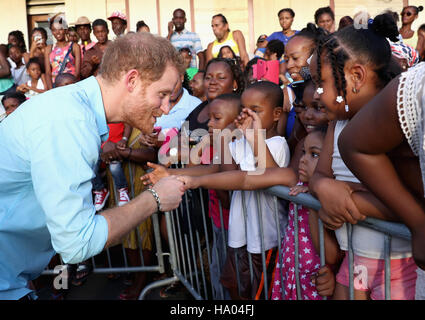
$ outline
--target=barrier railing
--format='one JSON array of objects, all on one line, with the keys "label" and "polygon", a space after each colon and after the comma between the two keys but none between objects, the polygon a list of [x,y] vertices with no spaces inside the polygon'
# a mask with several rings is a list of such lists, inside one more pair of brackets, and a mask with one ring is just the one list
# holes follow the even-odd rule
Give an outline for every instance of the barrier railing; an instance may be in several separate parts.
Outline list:
[{"label": "barrier railing", "polygon": [[[175,253],[175,259],[170,259],[176,280],[180,281],[196,299],[223,299],[223,287],[218,294],[210,295],[212,291],[205,287],[206,283],[204,265],[198,269],[194,247],[201,249],[199,229],[195,232],[197,243],[191,241],[195,238],[190,227],[188,235],[182,232],[176,215],[181,215],[187,219],[190,225],[191,219],[190,215],[197,214],[183,209],[181,204],[180,209],[165,213],[167,220],[167,229],[169,234],[170,246]],[[407,227],[402,224],[384,221],[368,217],[363,221],[357,223],[383,233],[385,237],[385,250],[384,254],[385,266],[385,299],[391,299],[391,288],[390,284],[391,274],[390,266],[391,240],[394,237],[410,240],[411,236]],[[303,193],[296,196],[289,195],[289,188],[284,186],[276,186],[262,190],[274,196],[275,216],[276,225],[278,225],[277,202],[278,197],[295,203],[294,214],[294,239],[298,239],[298,227],[297,204],[318,211],[321,206],[319,201],[309,194]],[[352,242],[353,226],[347,223],[349,268],[349,299],[354,300],[354,256]],[[257,196],[258,218],[261,238],[261,254],[263,270],[266,270],[266,261],[263,239],[261,203],[261,199]],[[297,298],[302,300],[299,277],[299,252],[298,241],[295,241],[295,270]],[[325,266],[325,253],[323,224],[319,219],[319,236],[320,262],[321,266]],[[204,233],[206,241],[206,248],[210,247],[205,217],[206,213],[203,205],[201,214],[204,219]],[[267,272],[263,272],[264,288],[264,299],[267,300],[269,291],[267,277]],[[213,238],[213,242],[220,241],[227,244],[227,238],[224,232],[221,240]],[[278,227],[278,252],[281,252],[281,236]],[[249,259],[249,266],[252,282],[252,263],[251,254],[248,253]],[[208,264],[211,265],[211,252],[207,248],[208,258]],[[237,273],[238,288],[242,287]],[[223,223],[223,215],[220,209],[220,218]],[[246,219],[246,209],[243,203],[244,214]],[[141,297],[142,299],[147,292],[142,292]],[[202,253],[198,250],[199,259]],[[187,201],[187,195],[183,201]],[[280,253],[277,259],[281,259]],[[174,256],[171,252],[170,258]],[[202,283],[198,277],[202,278]]]}]

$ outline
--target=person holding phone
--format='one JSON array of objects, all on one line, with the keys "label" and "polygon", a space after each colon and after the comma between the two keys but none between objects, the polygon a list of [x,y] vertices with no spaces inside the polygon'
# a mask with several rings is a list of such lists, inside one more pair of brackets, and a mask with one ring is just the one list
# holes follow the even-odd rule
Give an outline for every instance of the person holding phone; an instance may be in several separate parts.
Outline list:
[{"label": "person holding phone", "polygon": [[45,49],[47,45],[46,43],[48,38],[47,33],[45,29],[41,27],[37,27],[32,29],[30,37],[31,41],[30,48],[30,59],[33,58],[37,58],[40,64],[42,73],[45,73],[45,68],[44,57]]}]

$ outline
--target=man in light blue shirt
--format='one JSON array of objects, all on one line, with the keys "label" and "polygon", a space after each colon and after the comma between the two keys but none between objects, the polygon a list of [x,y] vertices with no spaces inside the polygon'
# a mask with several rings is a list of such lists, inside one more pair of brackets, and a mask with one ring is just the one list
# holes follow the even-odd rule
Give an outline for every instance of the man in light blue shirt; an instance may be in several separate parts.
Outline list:
[{"label": "man in light blue shirt", "polygon": [[[169,111],[169,98],[179,80],[179,74],[185,70],[178,59],[178,54],[167,40],[147,34],[129,34],[117,40],[106,49],[98,77],[91,77],[75,84],[49,91],[34,97],[23,104],[0,124],[0,299],[19,299],[29,296],[28,281],[37,278],[57,251],[66,263],[78,263],[98,254],[105,248],[118,243],[122,237],[159,209],[168,211],[178,206],[184,191],[182,183],[173,177],[159,181],[150,191],[143,193],[124,206],[106,210],[97,215],[92,200],[92,188],[93,168],[98,159],[101,142],[108,138],[107,122],[125,122],[145,132],[151,132],[156,118]],[[164,57],[156,64],[151,62],[158,56]],[[119,55],[121,63],[114,62]],[[133,69],[134,65],[140,65],[140,69]],[[144,71],[147,66],[150,73]]]}]

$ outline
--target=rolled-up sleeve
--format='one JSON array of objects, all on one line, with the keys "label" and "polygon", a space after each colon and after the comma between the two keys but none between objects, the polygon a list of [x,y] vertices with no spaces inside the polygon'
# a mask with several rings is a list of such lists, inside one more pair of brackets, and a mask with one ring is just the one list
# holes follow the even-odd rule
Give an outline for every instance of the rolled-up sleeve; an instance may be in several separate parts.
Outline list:
[{"label": "rolled-up sleeve", "polygon": [[95,121],[70,119],[55,121],[46,125],[41,126],[34,131],[29,142],[32,181],[36,196],[45,214],[47,227],[51,235],[52,245],[56,252],[60,254],[65,263],[77,263],[85,260],[101,252],[106,244],[108,233],[108,223],[104,217],[96,214],[92,198],[92,179],[94,175],[92,168],[97,160],[99,154],[100,140]]}]

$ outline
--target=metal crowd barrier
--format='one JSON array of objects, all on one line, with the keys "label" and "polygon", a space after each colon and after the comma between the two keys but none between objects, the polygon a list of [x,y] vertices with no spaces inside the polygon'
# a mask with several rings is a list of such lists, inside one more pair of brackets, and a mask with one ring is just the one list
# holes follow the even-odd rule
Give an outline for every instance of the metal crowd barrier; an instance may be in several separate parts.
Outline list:
[{"label": "metal crowd barrier", "polygon": [[[135,229],[141,264],[140,266],[129,266],[127,259],[126,251],[123,243],[114,247],[114,249],[120,248],[122,256],[117,257],[117,252],[111,253],[112,248],[107,248],[97,255],[89,259],[91,264],[91,273],[103,274],[145,272],[157,272],[163,275],[166,266],[165,257],[170,255],[169,253],[163,251],[160,232],[159,219],[159,214],[156,213],[151,216],[154,242],[152,250],[153,250],[157,258],[157,264],[153,265],[146,265],[143,257],[142,238],[138,228]],[[132,166],[129,164],[129,181],[130,199],[135,198],[133,180],[134,174]],[[60,272],[57,270],[46,268],[41,275],[55,275]],[[119,198],[114,184],[112,179],[113,191],[110,193],[114,196],[115,204],[117,204]],[[162,285],[170,284],[176,279],[172,278],[161,281]],[[105,263],[96,263],[96,260],[100,260]],[[64,264],[60,257],[60,261]],[[116,259],[113,259],[114,255]]]},{"label": "metal crowd barrier", "polygon": [[[170,261],[175,281],[180,281],[196,299],[224,299],[223,288],[219,294],[211,294],[211,288],[207,286],[205,265],[198,265],[202,259],[201,246],[202,248],[201,238],[205,239],[204,247],[207,252],[207,264],[211,266],[211,254],[218,254],[211,251],[211,247],[207,223],[207,213],[202,205],[202,214],[204,226],[204,233],[200,234],[199,230],[190,229],[191,215],[200,213],[183,210],[182,203],[178,209],[165,213],[167,221],[167,227],[170,249]],[[364,221],[358,222],[358,224],[378,231],[383,233],[385,237],[385,299],[391,300],[391,288],[390,284],[391,274],[390,266],[391,238],[395,237],[410,240],[411,236],[407,227],[402,224],[384,221],[368,217]],[[277,198],[283,199],[293,202],[295,206],[294,211],[295,215],[294,220],[294,238],[298,240],[298,225],[297,206],[300,205],[318,211],[321,206],[319,201],[309,194],[303,193],[296,196],[289,195],[289,188],[284,186],[276,186],[262,190],[274,196],[275,217],[276,225],[278,225],[279,219],[277,213]],[[349,299],[354,301],[354,255],[352,245],[352,225],[347,223],[349,268]],[[299,276],[299,262],[298,241],[295,241],[295,271],[297,299],[302,300]],[[322,268],[325,264],[324,233],[322,223],[319,219],[319,234],[320,262]],[[262,211],[258,210],[260,234],[262,235],[261,244],[263,271],[266,270],[266,260],[263,241]],[[180,223],[181,219],[187,219],[189,226],[189,234],[182,233]],[[267,272],[263,272],[264,286],[264,299],[268,301],[268,289]],[[140,298],[144,297],[147,291],[161,283],[153,283],[150,287],[145,289]],[[281,253],[281,236],[278,227],[278,252]],[[223,234],[222,239],[211,239],[215,241],[222,241],[227,245],[227,237]],[[252,265],[251,256],[248,252],[251,277],[252,282]],[[257,208],[261,208],[259,195],[257,197]],[[220,209],[220,217],[223,227],[223,215]],[[246,217],[244,198],[242,197],[245,217]],[[237,275],[239,289],[240,287],[239,276]],[[188,202],[186,194],[183,201]],[[278,254],[279,260],[282,256]]]},{"label": "metal crowd barrier", "polygon": [[[180,281],[193,297],[198,300],[206,299],[219,300],[226,299],[225,290],[221,285],[218,292],[214,291],[211,284],[211,268],[212,255],[214,255],[221,269],[224,262],[220,263],[218,250],[213,251],[212,244],[220,241],[223,248],[227,248],[227,232],[222,232],[221,239],[217,239],[212,231],[213,219],[208,217],[208,201],[200,189],[186,192],[180,205],[177,209],[168,212],[152,215],[154,243],[153,249],[156,255],[158,264],[146,266],[143,259],[141,238],[138,229],[136,229],[140,256],[142,262],[141,266],[133,267],[128,266],[124,245],[121,243],[123,262],[118,266],[113,266],[109,247],[103,253],[107,258],[107,266],[100,267],[96,265],[95,257],[91,258],[93,273],[101,273],[106,274],[115,273],[152,272],[165,273],[167,260],[173,275],[165,279],[152,282],[146,286],[140,294],[139,299],[145,299],[150,290]],[[385,236],[385,299],[390,299],[391,295],[390,278],[391,278],[390,263],[391,239],[397,237],[410,240],[411,236],[407,227],[398,223],[392,223],[368,217],[357,224],[382,232]],[[298,240],[298,227],[297,206],[300,205],[318,211],[321,206],[318,200],[309,194],[303,193],[296,196],[289,195],[289,188],[284,186],[276,186],[262,190],[273,196],[276,226],[279,225],[277,206],[278,197],[295,203],[294,232],[294,238]],[[353,266],[352,225],[347,223],[348,235],[349,274],[350,278],[349,284],[350,300],[354,300]],[[267,270],[263,239],[262,213],[259,196],[257,194],[257,210],[261,239],[261,254],[263,271]],[[164,252],[162,247],[159,220],[159,214],[165,214],[168,239],[169,252]],[[295,241],[295,271],[297,299],[302,300],[299,276],[299,262],[298,241]],[[322,223],[319,219],[320,266],[325,266],[324,236]],[[200,212],[189,210],[189,202],[195,196],[199,196]],[[268,301],[269,283],[267,276],[267,272],[263,272],[264,294],[264,299]],[[277,227],[278,243],[278,259],[281,260],[281,234]],[[194,228],[193,224],[195,214],[200,216],[203,225]],[[250,274],[253,280],[251,254],[248,253]],[[244,196],[241,197],[246,222],[246,209]],[[55,271],[46,269],[42,275],[53,275]],[[222,229],[224,225],[222,210],[220,204],[220,218]],[[134,174],[130,165],[130,180],[132,184]],[[238,288],[240,288],[240,279],[237,273]],[[118,198],[115,191],[115,204]],[[183,227],[182,223],[186,223],[186,230]],[[130,198],[134,198],[133,192]],[[132,185],[130,190],[134,190]]]}]

